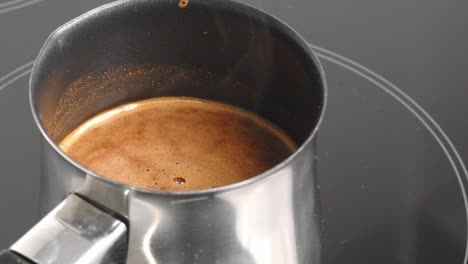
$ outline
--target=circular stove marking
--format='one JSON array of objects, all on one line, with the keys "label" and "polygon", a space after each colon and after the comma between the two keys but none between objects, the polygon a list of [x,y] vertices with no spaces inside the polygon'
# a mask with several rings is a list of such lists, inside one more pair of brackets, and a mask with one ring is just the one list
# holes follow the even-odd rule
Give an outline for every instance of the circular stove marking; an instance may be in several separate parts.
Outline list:
[{"label": "circular stove marking", "polygon": [[29,75],[31,73],[34,62],[34,60],[29,62],[13,70],[7,74],[1,77],[0,78],[0,92],[11,84],[25,76]]},{"label": "circular stove marking", "polygon": [[[400,103],[414,115],[423,125],[427,129],[437,142],[447,157],[457,177],[463,197],[465,208],[466,225],[468,226],[468,201],[465,187],[468,186],[468,173],[464,162],[454,145],[443,129],[430,115],[427,111],[423,108],[413,99],[394,84],[375,72],[364,66],[352,60],[332,51],[310,44],[310,46],[315,52],[319,58],[328,61],[344,68],[356,74],[374,84],[392,97]],[[463,263],[467,263],[468,259],[468,239],[467,242]],[[468,238],[468,228],[465,236]]]},{"label": "circular stove marking", "polygon": [[40,2],[45,1],[43,0],[13,0],[3,3],[0,4],[0,14],[8,13],[8,12],[23,8],[37,3]]}]

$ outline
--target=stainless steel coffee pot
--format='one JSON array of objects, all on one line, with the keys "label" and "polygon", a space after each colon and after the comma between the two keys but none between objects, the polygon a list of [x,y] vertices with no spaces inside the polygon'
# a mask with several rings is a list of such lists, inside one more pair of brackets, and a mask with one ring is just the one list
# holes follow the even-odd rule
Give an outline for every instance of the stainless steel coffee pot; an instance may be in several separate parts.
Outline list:
[{"label": "stainless steel coffee pot", "polygon": [[[0,263],[65,263],[230,264],[320,264],[321,240],[321,225],[316,164],[316,146],[317,130],[323,114],[326,97],[325,80],[319,61],[303,39],[289,27],[274,17],[252,7],[231,1],[190,0],[184,9],[175,0],[133,0],[114,2],[91,11],[58,28],[47,40],[35,63],[30,82],[30,97],[33,116],[42,135],[41,209],[45,217],[0,256]],[[64,136],[82,122],[96,114],[119,104],[159,96],[193,96],[229,103],[259,114],[285,130],[301,146],[294,154],[282,163],[251,179],[232,185],[200,191],[172,192],[138,188],[109,180],[80,165],[60,150],[57,145]]]}]

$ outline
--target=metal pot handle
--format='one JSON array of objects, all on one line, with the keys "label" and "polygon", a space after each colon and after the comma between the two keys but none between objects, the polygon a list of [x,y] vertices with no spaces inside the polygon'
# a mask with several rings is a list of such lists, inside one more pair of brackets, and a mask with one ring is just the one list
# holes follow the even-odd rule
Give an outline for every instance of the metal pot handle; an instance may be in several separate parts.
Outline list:
[{"label": "metal pot handle", "polygon": [[111,264],[124,263],[127,250],[127,227],[124,222],[107,213],[75,194],[71,194],[15,243],[11,246],[9,251],[3,251],[0,257],[0,264],[18,263],[59,264],[77,263],[88,264],[107,263]]}]

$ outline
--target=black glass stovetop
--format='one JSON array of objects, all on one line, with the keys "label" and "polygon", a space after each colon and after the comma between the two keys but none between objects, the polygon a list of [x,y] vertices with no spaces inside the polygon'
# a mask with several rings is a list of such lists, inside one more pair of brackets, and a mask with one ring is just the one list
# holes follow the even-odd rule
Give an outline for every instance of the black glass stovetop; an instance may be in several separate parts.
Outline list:
[{"label": "black glass stovetop", "polygon": [[[443,125],[439,124],[419,102],[408,95],[405,87],[397,87],[391,79],[386,79],[364,65],[352,60],[347,56],[332,51],[328,46],[316,44],[331,41],[325,37],[320,40],[309,39],[325,70],[329,91],[326,115],[319,133],[319,173],[324,231],[324,263],[464,263],[467,233],[466,204],[466,190],[468,175],[460,152],[460,146],[451,141]],[[0,234],[0,247],[7,247],[36,220],[40,162],[39,147],[40,137],[30,114],[27,91],[29,74],[35,57],[46,37],[56,27],[79,14],[110,1],[75,0],[71,1],[53,0],[0,0],[0,139],[0,211],[1,217]],[[267,2],[259,1],[261,7],[267,6]],[[306,32],[307,37],[314,32]],[[296,1],[294,7],[300,6]]]}]

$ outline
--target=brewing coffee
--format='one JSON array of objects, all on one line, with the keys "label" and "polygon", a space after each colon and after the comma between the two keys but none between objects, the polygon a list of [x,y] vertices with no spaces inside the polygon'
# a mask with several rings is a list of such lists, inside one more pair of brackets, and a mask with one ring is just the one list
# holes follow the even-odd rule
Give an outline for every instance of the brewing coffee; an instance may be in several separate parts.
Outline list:
[{"label": "brewing coffee", "polygon": [[186,97],[159,97],[122,105],[102,113],[86,121],[68,135],[60,144],[60,148],[75,160],[101,175],[127,184],[146,188],[177,191],[186,190],[199,190],[222,186],[242,181],[264,172],[282,161],[295,151],[296,146],[292,139],[284,132],[258,115],[236,107],[218,102]]}]

